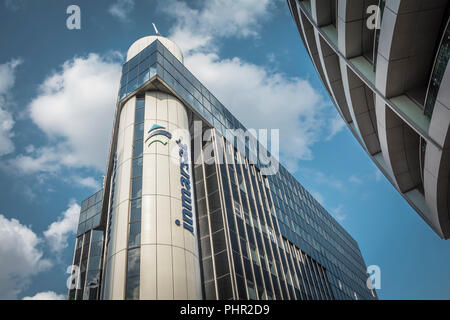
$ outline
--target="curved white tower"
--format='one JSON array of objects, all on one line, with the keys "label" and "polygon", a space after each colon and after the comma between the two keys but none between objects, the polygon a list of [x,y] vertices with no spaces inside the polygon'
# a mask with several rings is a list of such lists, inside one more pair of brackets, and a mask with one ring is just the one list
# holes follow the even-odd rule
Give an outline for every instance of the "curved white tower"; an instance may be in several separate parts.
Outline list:
[{"label": "curved white tower", "polygon": [[[202,299],[198,243],[195,233],[192,170],[190,155],[189,114],[183,103],[171,94],[152,89],[136,92],[118,105],[116,131],[115,162],[111,180],[110,211],[107,228],[103,299]],[[145,71],[152,76],[145,61],[146,57],[137,56],[158,39],[182,64],[183,60],[182,52],[175,43],[161,36],[148,36],[137,40],[128,50],[127,63],[131,63],[128,74],[124,73],[123,77],[138,77]],[[134,66],[133,57],[138,63]]]}]

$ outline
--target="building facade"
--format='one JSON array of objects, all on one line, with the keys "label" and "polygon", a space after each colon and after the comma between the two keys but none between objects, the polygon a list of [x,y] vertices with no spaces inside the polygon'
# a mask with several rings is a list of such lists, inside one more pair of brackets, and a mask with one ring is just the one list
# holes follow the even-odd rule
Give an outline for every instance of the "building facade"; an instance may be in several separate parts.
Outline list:
[{"label": "building facade", "polygon": [[409,203],[440,237],[446,239],[450,237],[449,185],[450,165],[450,67],[448,63],[450,55],[450,27],[449,22],[450,2],[446,0],[417,1],[413,0],[287,0],[288,4],[307,51],[325,87],[350,130],[380,170]]},{"label": "building facade", "polygon": [[[232,133],[229,129],[245,131],[244,126],[183,66],[183,55],[175,43],[161,36],[149,36],[137,40],[130,48],[123,70],[103,190],[83,201],[73,263],[73,284],[68,294],[69,299],[322,299],[377,299],[376,292],[368,288],[366,266],[357,243],[281,164],[276,163],[277,170],[264,170],[265,162],[251,160],[262,146]],[[236,147],[236,140],[242,140],[241,147]]]}]

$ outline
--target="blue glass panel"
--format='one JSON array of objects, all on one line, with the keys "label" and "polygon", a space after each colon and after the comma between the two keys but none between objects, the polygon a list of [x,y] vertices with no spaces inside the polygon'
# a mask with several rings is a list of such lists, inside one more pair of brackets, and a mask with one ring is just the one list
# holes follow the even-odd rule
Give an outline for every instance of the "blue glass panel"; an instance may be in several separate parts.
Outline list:
[{"label": "blue glass panel", "polygon": [[137,89],[138,87],[137,78],[134,79],[130,81],[129,82],[127,88],[127,94],[131,93]]},{"label": "blue glass panel", "polygon": [[144,71],[142,70],[148,69],[148,68],[150,65],[150,59],[148,58],[144,59],[139,65],[139,72],[141,73]]},{"label": "blue glass panel", "polygon": [[138,73],[138,69],[136,66],[135,68],[129,71],[128,75],[128,79],[133,79],[137,77]]},{"label": "blue glass panel", "polygon": [[152,65],[150,68],[150,78],[154,77],[156,74],[156,65]]},{"label": "blue glass panel", "polygon": [[137,56],[133,57],[130,61],[128,61],[129,66],[129,70],[131,70],[137,66],[139,62],[139,56]]},{"label": "blue glass panel", "polygon": [[149,56],[150,55],[152,50],[150,46],[148,46],[142,50],[140,54],[140,61],[146,60]]},{"label": "blue glass panel", "polygon": [[143,84],[149,80],[150,78],[149,68],[148,70],[147,68],[144,72],[139,75],[138,82],[139,86]]}]

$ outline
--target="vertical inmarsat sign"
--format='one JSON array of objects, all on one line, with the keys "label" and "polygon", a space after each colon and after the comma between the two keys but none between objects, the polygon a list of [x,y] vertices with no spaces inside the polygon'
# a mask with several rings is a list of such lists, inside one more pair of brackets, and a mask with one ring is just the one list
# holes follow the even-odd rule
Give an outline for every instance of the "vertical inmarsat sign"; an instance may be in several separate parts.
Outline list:
[{"label": "vertical inmarsat sign", "polygon": [[[192,202],[191,181],[190,173],[189,155],[187,145],[182,143],[181,138],[176,141],[179,147],[180,165],[180,174],[181,176],[180,181],[181,187],[182,209],[183,223],[183,227],[189,231],[194,234],[194,231],[193,224],[194,226]],[[174,222],[179,226],[181,223],[178,219]]]}]

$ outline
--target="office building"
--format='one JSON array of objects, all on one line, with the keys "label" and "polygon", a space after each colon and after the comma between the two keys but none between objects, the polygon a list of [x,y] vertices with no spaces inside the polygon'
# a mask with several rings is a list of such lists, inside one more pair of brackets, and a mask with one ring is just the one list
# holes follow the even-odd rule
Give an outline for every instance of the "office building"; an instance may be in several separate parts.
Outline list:
[{"label": "office building", "polygon": [[242,147],[236,147],[236,137],[227,129],[246,129],[183,64],[183,54],[174,42],[158,35],[140,38],[130,47],[123,70],[103,190],[83,201],[73,263],[79,275],[76,285],[68,293],[68,299],[338,299],[376,299],[376,292],[367,288],[366,266],[357,243],[286,169],[272,159],[272,170],[267,170],[260,158],[250,161],[262,146],[238,135]]},{"label": "office building", "polygon": [[287,0],[288,4],[307,51],[327,91],[349,129],[379,169],[406,200],[440,237],[446,239],[450,237],[449,175],[450,163],[450,71],[448,63],[450,55],[450,28],[449,24],[450,2],[446,0],[417,1],[413,0]]}]

